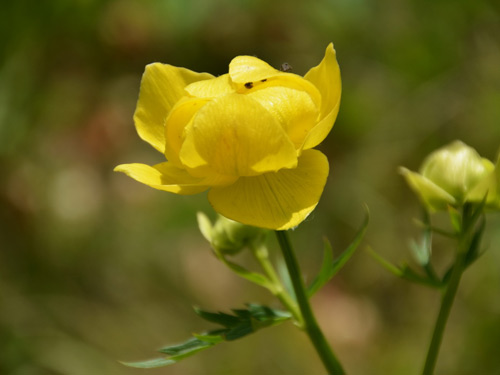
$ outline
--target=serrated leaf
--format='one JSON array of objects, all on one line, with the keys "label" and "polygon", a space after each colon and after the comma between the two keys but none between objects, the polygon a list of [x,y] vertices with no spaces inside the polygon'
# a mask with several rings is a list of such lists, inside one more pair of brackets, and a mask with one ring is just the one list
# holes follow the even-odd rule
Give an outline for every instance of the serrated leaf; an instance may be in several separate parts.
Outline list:
[{"label": "serrated leaf", "polygon": [[245,318],[249,319],[252,315],[250,311],[243,309],[232,309],[232,312],[237,316],[240,318]]},{"label": "serrated leaf", "polygon": [[197,348],[201,345],[203,346],[207,343],[196,338],[192,338],[181,344],[174,345],[160,349],[159,352],[169,355],[176,355],[191,351],[192,350]]},{"label": "serrated leaf", "polygon": [[249,322],[243,322],[238,325],[235,326],[228,330],[227,331],[223,336],[225,340],[229,341],[233,341],[243,337],[256,331],[256,330],[251,321],[247,321]]},{"label": "serrated leaf", "polygon": [[225,338],[229,341],[235,340],[248,334],[271,325],[276,324],[291,318],[291,314],[287,312],[283,312],[278,310],[274,310],[266,306],[255,304],[248,304],[248,310],[242,310],[240,309],[232,311],[240,318],[240,322],[225,333]]},{"label": "serrated leaf", "polygon": [[366,208],[366,214],[363,222],[350,245],[335,259],[333,259],[333,251],[329,242],[325,238],[324,249],[324,253],[322,265],[318,275],[308,289],[308,295],[312,296],[322,287],[346,264],[360,244],[366,232],[369,221],[369,212]]},{"label": "serrated leaf", "polygon": [[203,309],[195,308],[196,314],[205,320],[214,323],[219,324],[227,328],[236,326],[241,320],[236,316],[235,316],[220,312],[215,313],[202,310]]},{"label": "serrated leaf", "polygon": [[288,318],[291,316],[290,313],[284,311],[272,309],[270,307],[262,305],[249,303],[247,312],[248,311],[252,317],[262,321],[267,320],[271,318],[274,320],[278,318]]},{"label": "serrated leaf", "polygon": [[[215,345],[215,343],[211,343],[195,338],[191,338],[184,344],[176,345],[172,347],[167,347],[160,350],[163,354],[169,354],[169,352],[175,352],[179,353],[165,358],[160,358],[138,362],[126,363],[124,362],[122,363],[129,367],[142,368],[155,368],[167,366],[174,364],[186,358],[193,356],[199,352],[209,348]],[[189,349],[182,350],[172,349],[174,348],[178,348],[184,346]]]},{"label": "serrated leaf", "polygon": [[193,334],[194,337],[202,341],[209,343],[216,344],[221,342],[225,340],[221,337],[221,334],[226,330],[218,330],[216,331],[212,331],[207,333],[199,334]]},{"label": "serrated leaf", "polygon": [[291,313],[272,309],[266,306],[255,304],[248,304],[246,309],[236,309],[232,310],[235,315],[219,312],[210,312],[199,309],[195,309],[196,313],[205,320],[224,326],[225,327],[199,334],[194,334],[193,337],[183,343],[170,346],[160,349],[159,352],[169,356],[165,358],[160,358],[138,362],[121,362],[126,366],[138,368],[153,368],[166,366],[174,364],[199,352],[225,341],[232,341],[243,337],[265,327],[276,325],[291,318]]}]

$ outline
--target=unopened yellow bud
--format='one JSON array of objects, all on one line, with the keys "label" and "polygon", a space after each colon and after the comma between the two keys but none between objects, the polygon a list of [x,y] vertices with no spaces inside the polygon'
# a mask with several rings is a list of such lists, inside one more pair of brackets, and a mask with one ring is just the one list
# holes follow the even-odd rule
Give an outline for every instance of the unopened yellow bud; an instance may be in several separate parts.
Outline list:
[{"label": "unopened yellow bud", "polygon": [[431,153],[424,161],[419,173],[413,172],[405,168],[400,169],[410,186],[420,197],[427,206],[434,210],[444,209],[449,205],[458,207],[467,202],[479,202],[486,197],[489,203],[497,199],[496,186],[491,185],[494,181],[495,167],[492,162],[480,156],[477,151],[460,141],[455,141],[450,144]]},{"label": "unopened yellow bud", "polygon": [[231,255],[239,252],[250,245],[255,244],[259,241],[262,241],[265,231],[264,229],[245,225],[235,221],[226,218],[220,215],[213,226],[210,220],[202,213],[198,213],[198,221],[200,229],[205,238],[210,242],[215,251],[223,254],[227,254]]}]

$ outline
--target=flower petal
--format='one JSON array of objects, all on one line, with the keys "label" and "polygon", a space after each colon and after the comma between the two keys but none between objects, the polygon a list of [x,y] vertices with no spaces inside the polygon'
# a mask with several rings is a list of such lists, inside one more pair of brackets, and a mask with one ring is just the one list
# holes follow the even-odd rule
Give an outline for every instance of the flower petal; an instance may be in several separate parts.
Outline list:
[{"label": "flower petal", "polygon": [[315,104],[320,108],[321,102],[321,95],[315,85],[297,74],[283,72],[275,69],[265,62],[253,56],[238,56],[231,61],[229,68],[229,74],[231,79],[235,85],[238,93],[248,94],[254,91],[274,86],[286,87],[300,91],[304,91],[308,93]]},{"label": "flower petal", "polygon": [[297,169],[284,169],[274,173],[268,173],[253,177],[242,177],[235,184],[223,187],[216,187],[211,189],[208,195],[208,199],[217,212],[233,220],[249,225],[277,230],[285,230],[296,226],[302,222],[316,206],[324,189],[329,170],[328,159],[318,150],[307,150],[300,156]]},{"label": "flower petal", "polygon": [[304,78],[314,84],[321,94],[322,101],[320,113],[320,122],[311,131],[305,141],[304,145],[304,149],[313,148],[324,140],[330,131],[336,119],[339,109],[341,93],[341,87],[340,70],[336,58],[336,54],[332,43],[326,49],[324,58],[319,65],[309,70]]},{"label": "flower petal", "polygon": [[500,155],[499,155],[496,163],[494,173],[492,179],[493,177],[494,181],[496,182],[492,183],[492,188],[494,192],[494,198],[492,202],[491,203],[491,207],[496,208],[494,209],[500,210]]},{"label": "flower petal", "polygon": [[176,102],[185,95],[184,88],[189,84],[193,82],[215,78],[207,73],[197,73],[184,68],[175,67],[167,64],[154,63],[147,66],[142,78],[140,92],[136,110],[134,116],[135,126],[140,137],[162,153],[165,151],[165,132],[164,127],[166,117]]},{"label": "flower petal", "polygon": [[403,167],[399,168],[400,173],[404,176],[407,182],[414,191],[429,208],[433,210],[439,210],[446,209],[447,205],[455,205],[457,202],[453,196],[425,177],[420,174],[409,170]]},{"label": "flower petal", "polygon": [[126,174],[130,177],[144,184],[157,189],[183,195],[187,195],[196,194],[208,189],[209,186],[201,185],[202,179],[190,176],[187,172],[174,166],[169,161],[152,166],[137,163],[131,164],[124,164],[117,166],[114,170],[118,172],[122,172]]},{"label": "flower petal", "polygon": [[259,81],[271,77],[280,73],[280,72],[265,62],[253,56],[237,56],[229,63],[229,74],[232,81],[236,83],[243,83]]},{"label": "flower petal", "polygon": [[179,154],[185,134],[184,135],[184,130],[198,110],[207,103],[208,99],[201,99],[197,98],[183,97],[173,108],[170,112],[165,123],[165,155],[168,161],[172,162],[177,167],[182,168],[182,164],[179,158]]},{"label": "flower petal", "polygon": [[274,117],[256,101],[244,95],[236,94],[231,94],[212,100],[199,110],[186,130],[186,136],[180,152],[180,158],[183,164],[195,175],[207,175],[208,171],[214,171],[218,174],[234,176],[250,176],[286,168],[294,168],[297,163],[297,158],[295,148],[283,129]]},{"label": "flower petal", "polygon": [[489,159],[482,158],[482,162],[488,173],[485,177],[475,185],[466,196],[465,201],[474,202],[481,202],[487,195],[486,204],[487,206],[493,208],[500,208],[500,159],[495,166]]},{"label": "flower petal", "polygon": [[279,86],[274,86],[255,91],[247,95],[257,101],[272,114],[280,123],[297,149],[301,146],[310,129],[316,125],[319,113],[318,109],[312,99],[310,95],[306,92]]},{"label": "flower petal", "polygon": [[321,95],[317,88],[310,82],[298,75],[290,73],[286,73],[278,71],[275,71],[275,73],[267,78],[259,80],[246,81],[235,84],[238,93],[245,94],[249,94],[262,89],[276,86],[289,88],[294,90],[307,92],[310,96],[312,100],[319,109],[321,106]]},{"label": "flower petal", "polygon": [[192,96],[200,98],[211,98],[231,93],[235,91],[231,80],[228,73],[213,79],[206,80],[194,82],[187,86],[185,90]]}]

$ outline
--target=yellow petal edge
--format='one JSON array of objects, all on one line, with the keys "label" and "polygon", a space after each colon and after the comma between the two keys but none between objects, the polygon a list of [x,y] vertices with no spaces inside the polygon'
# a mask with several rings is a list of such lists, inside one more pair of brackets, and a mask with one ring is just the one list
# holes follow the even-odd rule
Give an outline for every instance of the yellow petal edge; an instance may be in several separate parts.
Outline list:
[{"label": "yellow petal edge", "polygon": [[202,179],[190,176],[186,171],[175,167],[168,162],[164,162],[153,166],[138,163],[124,164],[115,167],[114,171],[120,172],[124,173],[137,181],[156,189],[178,194],[183,195],[190,195],[199,193],[208,189],[208,186],[200,185]]},{"label": "yellow petal edge", "polygon": [[154,148],[163,153],[165,150],[165,132],[164,127],[165,121],[171,109],[185,94],[184,88],[190,83],[214,78],[211,74],[205,73],[198,73],[184,68],[180,68],[166,64],[156,63],[147,65],[141,81],[140,93],[134,117],[134,121],[136,129],[141,139],[151,144]]},{"label": "yellow petal edge", "polygon": [[295,227],[301,223],[316,207],[323,191],[329,171],[329,165],[326,156],[317,150],[305,150],[301,156],[296,169],[284,169],[274,173],[268,173],[253,177],[242,177],[233,185],[213,188],[209,191],[208,198],[214,209],[219,213],[226,217],[244,224],[276,230],[284,230]]},{"label": "yellow petal edge", "polygon": [[336,119],[339,110],[341,93],[341,82],[339,65],[336,59],[336,53],[331,42],[326,49],[324,58],[319,65],[309,70],[304,78],[314,84],[321,94],[322,101],[320,113],[320,121],[309,133],[304,142],[303,149],[309,149],[315,147],[324,140],[329,133]]}]

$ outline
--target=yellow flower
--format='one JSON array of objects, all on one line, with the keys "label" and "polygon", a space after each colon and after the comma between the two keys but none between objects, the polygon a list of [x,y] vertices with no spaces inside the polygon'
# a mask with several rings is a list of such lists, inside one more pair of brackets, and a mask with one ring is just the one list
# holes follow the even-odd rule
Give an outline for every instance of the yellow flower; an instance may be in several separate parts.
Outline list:
[{"label": "yellow flower", "polygon": [[500,207],[500,170],[498,161],[496,167],[490,160],[483,158],[472,148],[460,141],[455,141],[448,145],[431,153],[424,161],[419,174],[402,167],[400,171],[406,179],[411,188],[417,193],[425,204],[432,210],[439,210],[444,209],[449,205],[457,207],[467,202],[480,202],[486,197],[486,205],[493,208]]},{"label": "yellow flower", "polygon": [[316,206],[324,188],[329,170],[327,158],[320,152],[312,149],[325,139],[333,125],[339,109],[341,88],[339,69],[334,48],[330,43],[321,62],[303,77],[277,70],[258,58],[250,56],[238,56],[231,61],[228,74],[216,77],[206,73],[197,73],[186,69],[158,63],[148,65],[142,79],[138,103],[134,118],[136,128],[140,137],[166,156],[167,161],[153,166],[142,164],[124,164],[115,168],[140,182],[157,189],[179,194],[196,194],[209,189],[208,199],[216,211],[226,217],[245,224],[265,228],[282,230],[297,226]]}]

